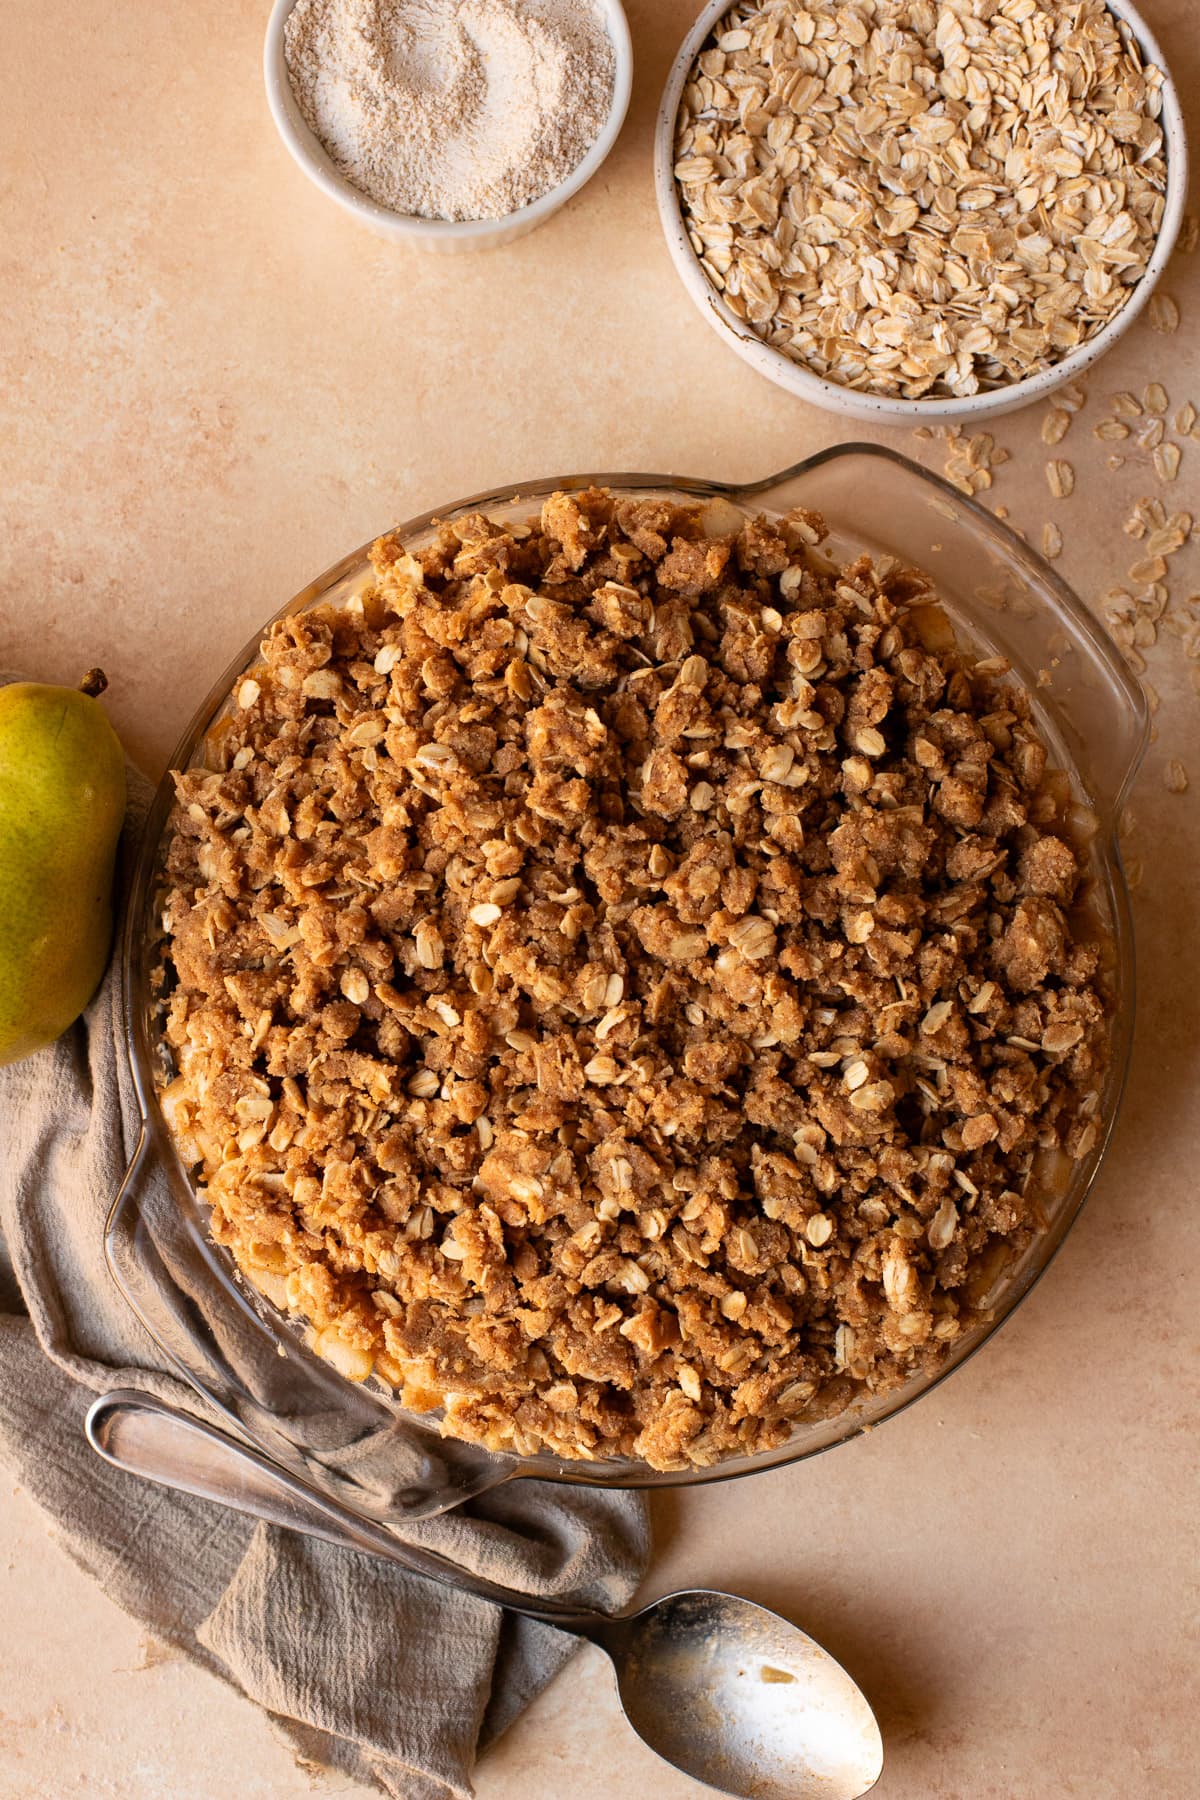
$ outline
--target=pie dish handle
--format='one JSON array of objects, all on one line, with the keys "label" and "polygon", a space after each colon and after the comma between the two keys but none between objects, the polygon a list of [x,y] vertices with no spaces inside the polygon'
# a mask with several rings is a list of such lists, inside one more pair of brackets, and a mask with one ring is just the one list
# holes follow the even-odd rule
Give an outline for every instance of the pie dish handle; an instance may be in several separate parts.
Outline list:
[{"label": "pie dish handle", "polygon": [[368,1386],[354,1383],[306,1347],[258,1294],[237,1279],[219,1247],[211,1241],[198,1203],[165,1136],[165,1125],[146,1117],[139,1142],[108,1216],[104,1251],[113,1280],[141,1323],[180,1375],[255,1448],[330,1502],[384,1525],[437,1516],[517,1475],[518,1461],[445,1437]]},{"label": "pie dish handle", "polygon": [[908,458],[879,445],[849,442],[821,452],[766,479],[731,491],[738,504],[777,513],[801,506],[824,515],[837,555],[889,554],[931,576],[949,612],[989,654],[1005,656],[1062,741],[1106,839],[1115,842],[1121,808],[1149,740],[1150,718],[1145,696],[1111,640],[1079,598],[1021,537],[982,505]]}]

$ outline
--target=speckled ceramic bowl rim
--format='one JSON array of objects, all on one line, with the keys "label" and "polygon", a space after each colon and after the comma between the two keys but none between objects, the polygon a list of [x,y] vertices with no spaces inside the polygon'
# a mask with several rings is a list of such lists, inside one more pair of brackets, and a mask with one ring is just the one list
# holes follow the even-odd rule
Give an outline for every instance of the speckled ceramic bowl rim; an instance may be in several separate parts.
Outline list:
[{"label": "speckled ceramic bowl rim", "polygon": [[469,249],[490,247],[523,235],[557,211],[592,178],[613,148],[627,113],[632,84],[633,54],[627,18],[620,0],[592,0],[612,42],[614,54],[614,86],[609,112],[603,128],[585,155],[567,178],[538,199],[502,218],[464,221],[429,219],[400,214],[369,198],[341,175],[303,118],[291,86],[284,55],[284,28],[297,0],[274,0],[266,31],[264,50],[264,76],[268,105],[281,140],[302,171],[325,194],[381,236],[426,248]]},{"label": "speckled ceramic bowl rim", "polygon": [[979,395],[925,400],[908,400],[862,392],[820,377],[766,344],[738,319],[704,275],[683,223],[673,171],[675,123],[688,70],[716,22],[729,11],[735,0],[709,0],[681,45],[666,82],[656,123],[654,174],[659,213],[671,258],[687,292],[712,328],[753,368],[797,397],[831,412],[881,424],[910,424],[940,420],[978,420],[1022,407],[1046,396],[1086,371],[1128,330],[1145,307],[1175,247],[1184,213],[1188,183],[1188,156],[1186,132],[1177,90],[1156,38],[1129,0],[1107,0],[1108,10],[1128,25],[1144,62],[1155,64],[1164,75],[1162,117],[1168,170],[1164,214],[1156,244],[1146,270],[1123,307],[1096,336],[1050,368],[1019,381]]}]

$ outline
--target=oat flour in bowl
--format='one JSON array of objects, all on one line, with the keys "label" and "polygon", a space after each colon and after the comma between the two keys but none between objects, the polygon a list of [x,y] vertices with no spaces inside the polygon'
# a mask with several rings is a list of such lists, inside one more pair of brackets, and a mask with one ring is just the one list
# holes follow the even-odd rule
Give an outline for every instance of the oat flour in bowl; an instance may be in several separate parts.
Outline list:
[{"label": "oat flour in bowl", "polygon": [[453,221],[504,217],[542,196],[570,175],[599,133],[611,103],[615,65],[611,42],[593,7],[555,0],[298,0],[285,27],[285,60],[301,114],[341,174],[370,198],[398,213]]}]

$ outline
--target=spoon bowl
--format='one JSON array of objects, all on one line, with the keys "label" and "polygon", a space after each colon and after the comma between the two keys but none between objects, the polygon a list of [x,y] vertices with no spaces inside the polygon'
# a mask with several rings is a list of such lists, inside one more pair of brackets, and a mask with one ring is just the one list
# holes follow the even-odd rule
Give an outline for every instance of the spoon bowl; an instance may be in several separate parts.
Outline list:
[{"label": "spoon bowl", "polygon": [[738,1596],[706,1590],[687,1590],[665,1596],[633,1616],[593,1634],[614,1660],[622,1706],[633,1729],[662,1758],[719,1792],[762,1800],[858,1800],[877,1783],[884,1763],[880,1730],[865,1696],[838,1662],[807,1634],[775,1613]]}]

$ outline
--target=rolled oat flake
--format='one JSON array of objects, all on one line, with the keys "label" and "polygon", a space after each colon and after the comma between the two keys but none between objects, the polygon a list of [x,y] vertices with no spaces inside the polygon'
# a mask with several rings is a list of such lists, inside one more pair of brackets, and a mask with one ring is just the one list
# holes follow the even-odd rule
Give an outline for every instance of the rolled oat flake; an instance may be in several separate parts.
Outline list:
[{"label": "rolled oat flake", "polygon": [[596,138],[610,109],[614,75],[613,47],[595,6],[581,0],[297,0],[285,26],[285,61],[302,116],[342,175],[367,196],[397,213],[456,221],[504,217],[544,195],[571,174]]}]

